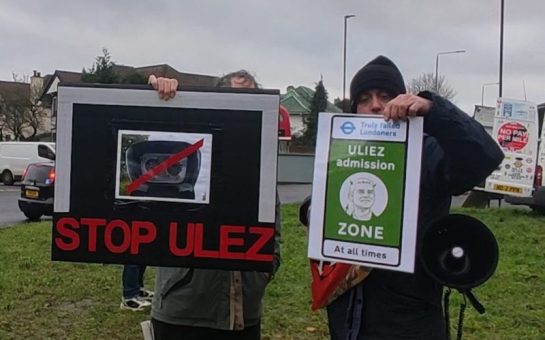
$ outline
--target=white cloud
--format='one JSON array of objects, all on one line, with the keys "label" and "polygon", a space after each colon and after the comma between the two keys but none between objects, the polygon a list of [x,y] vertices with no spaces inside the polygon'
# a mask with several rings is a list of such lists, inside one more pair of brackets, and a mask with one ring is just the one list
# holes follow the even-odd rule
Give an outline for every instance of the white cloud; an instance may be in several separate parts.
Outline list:
[{"label": "white cloud", "polygon": [[[440,56],[440,72],[458,92],[456,102],[464,109],[472,112],[474,104],[480,104],[483,84],[498,81],[499,65],[499,0],[426,0],[338,1],[316,0],[281,0],[273,1],[233,0],[91,1],[28,1],[0,0],[0,80],[11,80],[11,73],[31,74],[33,69],[50,74],[56,69],[79,71],[84,67],[90,67],[103,47],[107,47],[117,63],[138,66],[167,63],[181,71],[217,75],[244,68],[254,72],[265,87],[285,89],[289,84],[312,86],[322,77],[331,98],[342,96],[343,15],[349,14],[357,15],[348,22],[347,51],[347,89],[351,77],[362,65],[379,54],[387,55],[398,64],[407,81],[425,72],[434,72],[437,52],[465,49],[465,54]],[[544,103],[545,33],[542,15],[545,9],[545,2],[540,0],[522,0],[505,4],[504,95],[516,98],[524,98],[523,81],[528,99]],[[485,103],[492,104],[497,94],[497,86],[486,86]]]}]

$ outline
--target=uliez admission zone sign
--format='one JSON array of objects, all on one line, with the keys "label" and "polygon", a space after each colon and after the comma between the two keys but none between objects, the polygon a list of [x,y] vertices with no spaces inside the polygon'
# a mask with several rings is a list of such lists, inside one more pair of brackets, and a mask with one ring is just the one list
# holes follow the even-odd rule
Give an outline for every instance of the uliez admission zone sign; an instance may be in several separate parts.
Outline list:
[{"label": "uliez admission zone sign", "polygon": [[407,272],[413,272],[416,247],[417,218],[423,131],[423,121],[421,117],[398,122],[385,122],[382,116],[320,113],[319,120],[310,221],[308,254],[311,259],[334,262],[343,262]]}]

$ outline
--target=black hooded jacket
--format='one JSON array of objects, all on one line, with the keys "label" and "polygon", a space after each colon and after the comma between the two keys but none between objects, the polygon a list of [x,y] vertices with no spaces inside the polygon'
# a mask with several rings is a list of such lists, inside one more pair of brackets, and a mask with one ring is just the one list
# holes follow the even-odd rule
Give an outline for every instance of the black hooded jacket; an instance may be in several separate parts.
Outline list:
[{"label": "black hooded jacket", "polygon": [[[500,163],[504,156],[496,142],[487,134],[482,126],[450,102],[429,92],[424,92],[418,95],[433,101],[433,106],[424,118],[424,130],[425,134],[423,146],[418,221],[418,247],[425,230],[433,221],[448,214],[452,195],[464,193],[485,179]],[[368,277],[352,290],[359,289],[359,295],[349,291],[339,298],[328,307],[328,313],[344,314],[350,302],[361,317],[352,321],[352,330],[360,334],[356,339],[446,339],[445,326],[441,302],[443,287],[424,272],[420,258],[417,254],[414,274],[377,269],[373,269]],[[332,334],[332,339],[345,338],[346,326],[339,324],[329,327],[338,330],[338,334]]]}]

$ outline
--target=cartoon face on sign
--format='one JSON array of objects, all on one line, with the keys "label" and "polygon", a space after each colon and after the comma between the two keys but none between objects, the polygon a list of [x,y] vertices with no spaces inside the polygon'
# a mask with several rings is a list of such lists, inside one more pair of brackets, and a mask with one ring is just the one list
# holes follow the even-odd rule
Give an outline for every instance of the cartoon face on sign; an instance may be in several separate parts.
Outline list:
[{"label": "cartoon face on sign", "polygon": [[384,183],[375,175],[368,173],[356,173],[346,179],[341,186],[340,195],[340,202],[345,212],[353,218],[362,221],[370,221],[374,216],[378,216],[382,214],[386,207],[388,199],[388,194]]},{"label": "cartoon face on sign", "polygon": [[517,151],[523,149],[528,143],[528,132],[525,126],[517,122],[509,122],[500,126],[498,130],[497,136],[497,140],[500,146],[505,149],[509,151]]}]

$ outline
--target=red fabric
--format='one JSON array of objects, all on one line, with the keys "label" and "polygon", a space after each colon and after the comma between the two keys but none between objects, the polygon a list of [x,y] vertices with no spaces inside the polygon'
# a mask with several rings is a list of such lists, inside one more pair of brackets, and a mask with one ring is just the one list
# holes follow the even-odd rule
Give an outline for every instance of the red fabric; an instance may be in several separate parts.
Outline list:
[{"label": "red fabric", "polygon": [[283,140],[291,140],[291,131],[290,116],[288,110],[284,107],[280,105],[279,110],[279,125],[278,130],[279,138]]},{"label": "red fabric", "polygon": [[349,272],[352,265],[343,263],[333,263],[335,264],[324,263],[322,267],[322,273],[320,276],[319,269],[320,261],[310,260],[310,266],[312,278],[311,290],[312,296],[312,310],[316,310],[326,306],[338,287],[345,279]]}]

